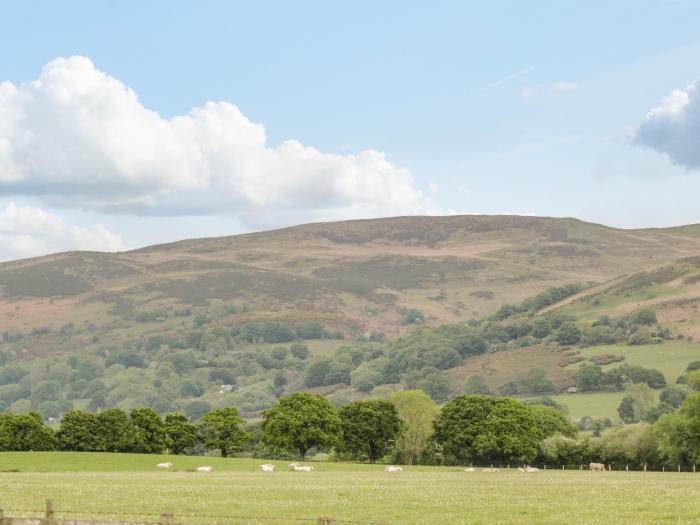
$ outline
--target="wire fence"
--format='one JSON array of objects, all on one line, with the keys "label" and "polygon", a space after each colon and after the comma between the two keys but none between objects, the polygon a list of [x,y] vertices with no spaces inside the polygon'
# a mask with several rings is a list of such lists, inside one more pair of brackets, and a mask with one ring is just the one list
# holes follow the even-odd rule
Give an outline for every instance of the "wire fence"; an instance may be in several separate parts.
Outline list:
[{"label": "wire fence", "polygon": [[[314,517],[286,516],[257,516],[234,514],[175,513],[169,512],[158,513],[150,511],[95,510],[90,511],[65,509],[57,510],[54,505],[53,500],[47,500],[45,509],[9,508],[0,508],[0,525],[26,525],[26,520],[36,520],[41,525],[114,525],[115,521],[124,525],[193,525],[198,521],[206,521],[207,525],[253,525],[309,523],[320,525],[399,525],[381,521],[366,521],[336,518],[329,515]],[[137,519],[123,519],[114,520],[114,518],[139,518]]]},{"label": "wire fence", "polygon": [[[700,468],[693,465],[655,465],[613,462],[607,463],[602,462],[594,464],[604,465],[606,471],[660,472],[678,472],[693,473],[700,472]],[[505,470],[529,467],[541,470],[562,470],[566,471],[575,470],[591,470],[591,463],[581,464],[557,464],[531,463],[526,465],[499,464],[479,465],[471,467],[477,470],[490,469],[505,469]]]}]

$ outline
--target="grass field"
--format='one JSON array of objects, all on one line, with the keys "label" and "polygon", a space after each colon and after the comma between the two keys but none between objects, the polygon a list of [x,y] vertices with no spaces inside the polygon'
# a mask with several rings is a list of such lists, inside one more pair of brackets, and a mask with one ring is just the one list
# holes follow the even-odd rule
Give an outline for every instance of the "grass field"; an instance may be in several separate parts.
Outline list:
[{"label": "grass field", "polygon": [[[255,470],[260,460],[238,459],[166,457],[174,462],[176,471],[158,471],[154,465],[166,456],[121,455],[78,453],[0,453],[0,491],[0,504],[8,515],[31,515],[27,512],[11,512],[15,509],[42,509],[45,497],[55,499],[59,517],[74,518],[69,511],[81,511],[80,518],[93,517],[156,521],[159,513],[169,509],[182,521],[256,524],[275,523],[284,525],[304,522],[286,518],[313,518],[325,514],[336,516],[339,525],[349,521],[393,524],[566,523],[594,524],[623,523],[698,523],[697,501],[700,474],[566,471],[541,471],[532,475],[511,471],[466,473],[455,467],[407,467],[403,473],[387,474],[381,465],[318,463],[313,474],[291,473],[284,468],[274,473],[262,473]],[[187,472],[182,469],[205,464],[215,466],[212,473]],[[250,517],[227,519],[222,516]],[[5,472],[16,468],[22,472]],[[281,468],[285,462],[275,462]],[[221,516],[205,518],[200,515]]]}]

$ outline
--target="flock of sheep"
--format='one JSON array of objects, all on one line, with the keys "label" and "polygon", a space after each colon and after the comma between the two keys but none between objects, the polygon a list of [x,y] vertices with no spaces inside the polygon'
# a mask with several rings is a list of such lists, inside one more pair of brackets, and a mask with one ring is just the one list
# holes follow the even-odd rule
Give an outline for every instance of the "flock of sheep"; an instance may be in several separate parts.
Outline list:
[{"label": "flock of sheep", "polygon": [[[299,463],[289,463],[288,470],[296,472],[311,472],[315,470],[313,466],[302,465]],[[273,464],[261,464],[258,468],[259,471],[264,472],[274,472],[277,467]],[[196,472],[211,472],[214,470],[212,466],[201,466],[193,469]],[[402,472],[403,468],[399,466],[392,466],[394,465],[385,467],[385,472]],[[170,469],[174,466],[172,462],[166,462],[164,463],[158,463],[156,468],[165,469]]]},{"label": "flock of sheep", "polygon": [[[296,472],[311,472],[315,470],[313,466],[302,465],[299,463],[289,463],[288,470]],[[275,472],[276,468],[274,464],[261,464],[257,469],[262,472]],[[532,473],[539,472],[539,468],[526,465],[517,469],[520,472]],[[589,467],[591,471],[605,471],[605,465],[600,463],[591,463]],[[403,472],[403,467],[393,465],[385,466],[385,472]],[[196,472],[211,472],[214,470],[212,466],[201,466],[193,469]],[[157,467],[161,469],[170,469],[174,466],[172,462],[158,463]],[[480,468],[480,472],[496,472],[500,469],[492,467]],[[478,470],[474,467],[466,467],[463,472],[475,472]]]}]

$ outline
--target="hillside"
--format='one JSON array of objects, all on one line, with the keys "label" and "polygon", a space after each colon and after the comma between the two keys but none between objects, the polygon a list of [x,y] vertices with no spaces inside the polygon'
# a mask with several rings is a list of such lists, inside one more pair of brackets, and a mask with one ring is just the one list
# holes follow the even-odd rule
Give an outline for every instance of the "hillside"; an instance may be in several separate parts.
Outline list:
[{"label": "hillside", "polygon": [[[550,287],[579,282],[586,289],[538,313],[564,312],[585,325],[601,315],[624,316],[643,305],[655,308],[662,324],[691,337],[699,327],[696,299],[700,297],[700,269],[695,258],[700,252],[700,225],[665,229],[621,230],[575,220],[513,216],[455,216],[447,217],[409,217],[316,224],[237,236],[183,241],[114,254],[74,252],[0,264],[0,352],[5,365],[0,372],[0,404],[16,409],[41,408],[45,415],[58,414],[67,407],[155,405],[162,411],[186,408],[195,415],[205,407],[232,402],[251,414],[271,404],[280,393],[307,387],[343,400],[365,395],[350,384],[350,372],[370,362],[391,361],[396,339],[418,324],[432,326],[487,318],[506,303],[518,303]],[[547,369],[557,389],[572,385],[572,374],[561,366],[561,349],[542,344],[502,349],[447,366],[453,391],[458,392],[465,376],[481,371],[493,389],[535,365]],[[325,363],[323,381],[308,381],[310,366]],[[421,371],[414,362],[400,373]],[[361,373],[377,373],[367,364]],[[221,390],[221,384],[231,384],[231,391]]]}]

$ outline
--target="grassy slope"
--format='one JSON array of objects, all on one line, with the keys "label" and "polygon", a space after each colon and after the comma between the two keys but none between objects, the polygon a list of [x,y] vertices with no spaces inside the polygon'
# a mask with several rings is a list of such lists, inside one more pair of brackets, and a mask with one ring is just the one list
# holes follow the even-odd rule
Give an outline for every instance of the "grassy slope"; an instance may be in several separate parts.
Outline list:
[{"label": "grassy slope", "polygon": [[[299,521],[285,518],[312,518],[325,514],[334,515],[340,524],[345,520],[380,522],[390,524],[541,523],[694,523],[697,519],[696,499],[698,478],[694,474],[662,473],[553,471],[525,474],[512,471],[464,473],[459,468],[437,467],[408,468],[398,475],[384,473],[381,466],[349,464],[316,464],[317,470],[309,475],[282,471],[270,474],[253,471],[260,461],[231,459],[193,458],[195,464],[208,463],[216,466],[218,470],[210,474],[156,471],[154,466],[159,457],[97,454],[74,454],[0,453],[0,466],[23,466],[29,471],[18,473],[0,473],[1,499],[7,514],[31,515],[27,511],[14,513],[11,509],[36,509],[39,516],[46,496],[55,499],[59,517],[76,517],[67,511],[81,511],[80,518],[92,517],[157,521],[158,514],[168,509],[176,515],[243,516],[254,519],[187,517],[188,522],[276,523],[290,525]],[[43,468],[48,462],[57,467],[53,472],[30,472]],[[174,458],[176,464],[184,463],[186,458]],[[276,518],[272,520],[257,519],[265,516]]]}]

